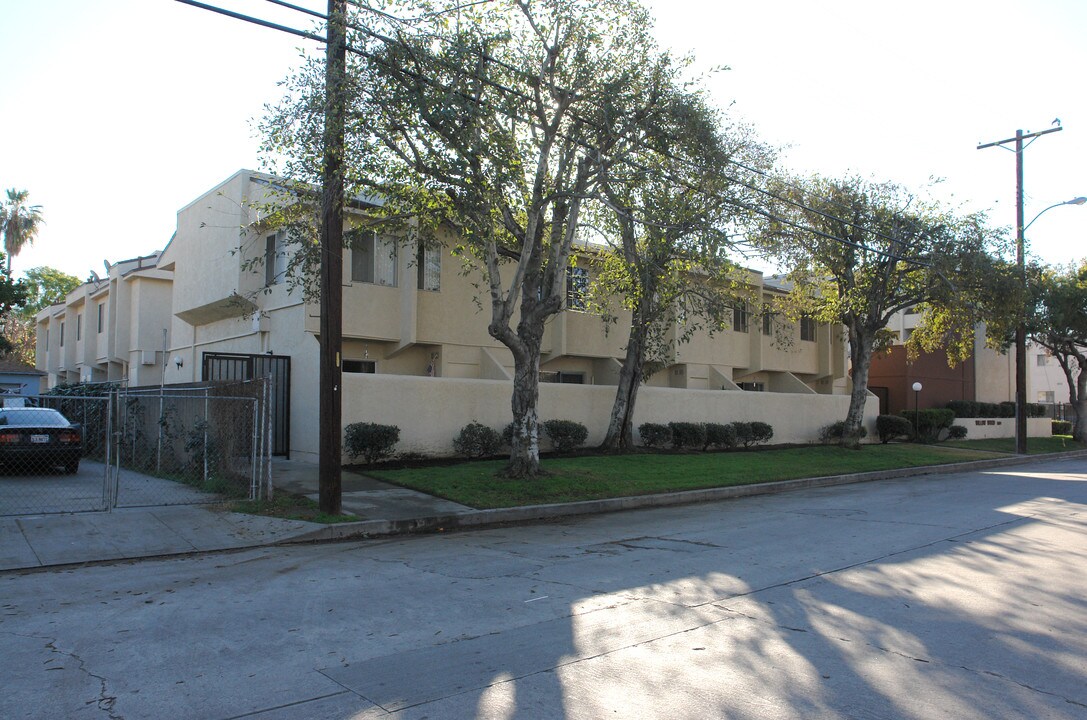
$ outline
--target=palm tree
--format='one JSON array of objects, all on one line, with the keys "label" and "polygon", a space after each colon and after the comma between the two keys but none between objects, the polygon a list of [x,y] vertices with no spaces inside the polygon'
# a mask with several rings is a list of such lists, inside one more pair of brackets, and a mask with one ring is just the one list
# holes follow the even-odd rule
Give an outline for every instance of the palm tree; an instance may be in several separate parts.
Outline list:
[{"label": "palm tree", "polygon": [[7,273],[10,278],[11,272],[11,260],[27,245],[33,242],[44,222],[40,205],[28,205],[29,192],[25,190],[8,189],[7,198],[0,207],[0,231],[4,239],[4,249],[7,254]]}]

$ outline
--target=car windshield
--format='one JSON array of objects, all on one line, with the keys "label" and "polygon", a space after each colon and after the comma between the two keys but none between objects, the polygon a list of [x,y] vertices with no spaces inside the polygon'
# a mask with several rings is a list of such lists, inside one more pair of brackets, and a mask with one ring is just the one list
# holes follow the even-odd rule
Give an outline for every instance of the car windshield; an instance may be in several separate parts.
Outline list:
[{"label": "car windshield", "polygon": [[20,409],[12,409],[0,410],[0,426],[24,426],[47,427],[65,427],[70,424],[61,413],[55,410],[46,408],[22,408]]}]

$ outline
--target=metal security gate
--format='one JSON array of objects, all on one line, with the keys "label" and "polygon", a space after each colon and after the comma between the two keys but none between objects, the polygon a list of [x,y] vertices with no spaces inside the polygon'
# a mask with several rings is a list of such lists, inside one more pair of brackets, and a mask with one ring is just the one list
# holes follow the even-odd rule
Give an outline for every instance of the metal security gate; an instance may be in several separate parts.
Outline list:
[{"label": "metal security gate", "polygon": [[[237,386],[130,390],[120,389],[96,397],[53,395],[26,397],[23,402],[30,408],[55,410],[80,428],[81,441],[72,457],[71,447],[53,446],[43,439],[31,462],[5,460],[0,466],[0,516],[109,511],[115,508],[228,502],[237,499],[257,499],[271,497],[270,420],[267,381]],[[19,430],[0,427],[0,442],[15,437]],[[247,388],[249,395],[231,394]]]},{"label": "metal security gate", "polygon": [[290,378],[291,372],[290,357],[265,354],[246,354],[205,352],[202,361],[202,379],[206,382],[219,382],[228,381],[243,382],[270,377],[271,441],[271,455],[289,457],[290,445]]}]

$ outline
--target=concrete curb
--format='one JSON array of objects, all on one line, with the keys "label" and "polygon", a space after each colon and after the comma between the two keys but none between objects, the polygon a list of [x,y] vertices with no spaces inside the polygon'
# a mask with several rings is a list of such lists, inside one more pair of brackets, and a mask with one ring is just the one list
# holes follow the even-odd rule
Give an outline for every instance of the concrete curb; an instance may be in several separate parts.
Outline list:
[{"label": "concrete curb", "polygon": [[468,528],[515,522],[526,522],[635,509],[681,505],[787,492],[804,489],[826,487],[914,476],[963,473],[1054,459],[1087,457],[1087,450],[1043,455],[1013,456],[943,465],[925,466],[718,488],[714,488],[586,501],[482,510],[401,520],[371,520],[330,525],[279,541],[277,545],[371,538],[458,528]]}]

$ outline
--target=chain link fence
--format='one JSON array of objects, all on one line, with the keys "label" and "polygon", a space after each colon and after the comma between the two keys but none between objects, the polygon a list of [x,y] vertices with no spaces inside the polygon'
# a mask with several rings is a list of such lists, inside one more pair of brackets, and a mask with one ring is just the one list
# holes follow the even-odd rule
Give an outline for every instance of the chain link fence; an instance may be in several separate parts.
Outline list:
[{"label": "chain link fence", "polygon": [[[0,409],[0,468],[4,474],[0,486],[0,515],[15,515],[109,510],[113,508],[225,502],[237,499],[270,498],[271,483],[269,435],[270,424],[267,382],[255,381],[194,387],[130,389],[111,385],[92,389],[102,392],[97,396],[66,393],[24,398],[25,408]],[[57,421],[52,430],[41,424],[18,430],[2,424],[5,413],[18,419],[19,413]],[[4,456],[5,432],[9,438],[9,454]]]},{"label": "chain link fence", "polygon": [[109,508],[109,424],[110,402],[108,397],[87,398],[83,397],[61,398],[41,397],[5,398],[5,405],[0,411],[0,515],[15,515],[101,511]]}]

